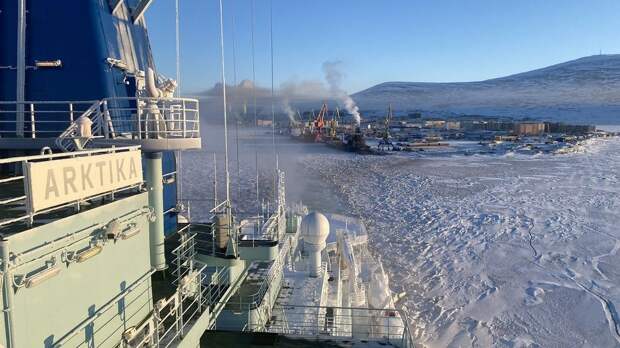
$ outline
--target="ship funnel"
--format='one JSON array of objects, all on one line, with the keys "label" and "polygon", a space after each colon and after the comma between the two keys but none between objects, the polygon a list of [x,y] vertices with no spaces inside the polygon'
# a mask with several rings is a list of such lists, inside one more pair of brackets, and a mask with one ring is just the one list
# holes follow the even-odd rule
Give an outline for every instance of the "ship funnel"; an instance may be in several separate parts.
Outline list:
[{"label": "ship funnel", "polygon": [[325,243],[330,229],[328,219],[323,214],[316,212],[311,212],[302,219],[300,229],[301,227],[301,235],[304,241],[304,248],[309,254],[309,262],[308,264],[310,276],[317,277],[321,274],[321,252],[325,247]]}]

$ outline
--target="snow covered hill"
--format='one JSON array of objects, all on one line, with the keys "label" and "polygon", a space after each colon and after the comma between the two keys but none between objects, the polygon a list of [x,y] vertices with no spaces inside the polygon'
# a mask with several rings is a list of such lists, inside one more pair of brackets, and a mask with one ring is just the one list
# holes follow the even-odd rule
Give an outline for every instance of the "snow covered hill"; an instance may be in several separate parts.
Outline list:
[{"label": "snow covered hill", "polygon": [[592,124],[620,124],[620,55],[598,55],[583,58],[532,71],[495,79],[473,82],[449,83],[391,82],[383,83],[352,95],[363,110],[384,110],[389,102],[397,109],[412,109],[432,111],[444,111],[458,113],[540,118]]}]

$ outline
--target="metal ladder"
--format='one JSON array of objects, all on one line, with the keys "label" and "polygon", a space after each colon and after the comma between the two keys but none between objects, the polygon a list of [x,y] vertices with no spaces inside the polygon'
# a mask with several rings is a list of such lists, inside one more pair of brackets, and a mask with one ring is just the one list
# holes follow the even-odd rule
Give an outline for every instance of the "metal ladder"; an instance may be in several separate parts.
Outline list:
[{"label": "metal ladder", "polygon": [[92,104],[80,117],[88,117],[92,122],[92,126],[91,130],[92,136],[87,138],[81,137],[79,133],[77,119],[72,122],[67,129],[56,138],[55,142],[56,146],[64,152],[69,152],[83,150],[90,141],[94,138],[102,137],[109,138],[111,134],[112,126],[111,120],[107,106],[107,102],[103,99]]}]

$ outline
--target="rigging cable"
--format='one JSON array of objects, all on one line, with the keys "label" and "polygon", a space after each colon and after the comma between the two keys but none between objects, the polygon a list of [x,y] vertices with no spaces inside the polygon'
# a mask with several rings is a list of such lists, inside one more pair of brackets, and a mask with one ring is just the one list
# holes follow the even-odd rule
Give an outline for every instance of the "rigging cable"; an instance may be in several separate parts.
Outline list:
[{"label": "rigging cable", "polygon": [[223,8],[222,1],[223,0],[219,0],[220,24],[220,37],[221,59],[221,74],[223,106],[224,120],[224,139],[225,159],[226,191],[226,195],[227,207],[229,210],[231,205],[230,198],[230,178],[229,173],[228,152],[228,148],[227,107],[226,90],[225,67],[224,40]]},{"label": "rigging cable", "polygon": [[180,19],[179,0],[175,0],[175,28],[176,62],[176,84],[177,82],[176,93],[177,97],[180,97],[181,93],[180,84],[181,86],[180,65]]},{"label": "rigging cable", "polygon": [[277,202],[277,183],[279,172],[277,156],[276,144],[275,127],[275,115],[274,100],[275,96],[274,91],[274,59],[273,36],[273,0],[270,0],[270,47],[271,69],[271,105],[272,127],[272,141],[274,160],[275,170],[274,175],[273,196],[274,202]]},{"label": "rigging cable", "polygon": [[[234,11],[231,11],[232,23],[231,27],[232,31],[232,47],[233,69],[233,83],[235,94],[231,101],[231,110],[235,110],[234,105],[238,100],[237,71],[236,53],[235,16]],[[234,113],[235,119],[235,136],[236,158],[236,189],[237,194],[236,196],[237,202],[240,202],[241,188],[240,179],[241,181],[240,172],[239,143],[239,114],[236,110]]]},{"label": "rigging cable", "polygon": [[[179,0],[175,0],[175,38],[176,60],[176,81],[177,85],[175,93],[177,98],[180,98],[181,94],[181,90],[180,63],[180,19]],[[181,177],[182,173],[182,151],[178,150],[176,153],[177,169],[176,167],[177,189],[177,199],[182,201],[182,181]]]},{"label": "rigging cable", "polygon": [[252,87],[254,116],[253,135],[255,144],[254,148],[255,152],[256,188],[256,193],[257,213],[260,214],[260,210],[261,204],[260,205],[259,177],[258,158],[258,154],[257,113],[256,83],[255,62],[255,40],[254,36],[255,26],[255,0],[251,0],[251,39],[252,73]]}]

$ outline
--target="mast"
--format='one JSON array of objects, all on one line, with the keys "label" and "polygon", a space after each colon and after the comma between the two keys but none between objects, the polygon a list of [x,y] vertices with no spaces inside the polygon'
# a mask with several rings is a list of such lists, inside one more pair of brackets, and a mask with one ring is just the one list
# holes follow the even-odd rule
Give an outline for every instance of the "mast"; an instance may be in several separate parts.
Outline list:
[{"label": "mast", "polygon": [[225,170],[225,192],[227,204],[227,208],[229,211],[231,206],[230,201],[230,184],[229,167],[228,144],[228,132],[227,109],[226,83],[225,72],[225,63],[224,40],[223,8],[222,0],[220,0],[219,3],[220,14],[219,12],[220,28],[221,70],[222,90],[223,106],[224,128]]},{"label": "mast", "polygon": [[19,138],[24,136],[24,113],[25,91],[25,72],[26,28],[26,0],[18,0],[17,43],[17,55],[16,96],[17,105],[16,122],[16,134]]}]

